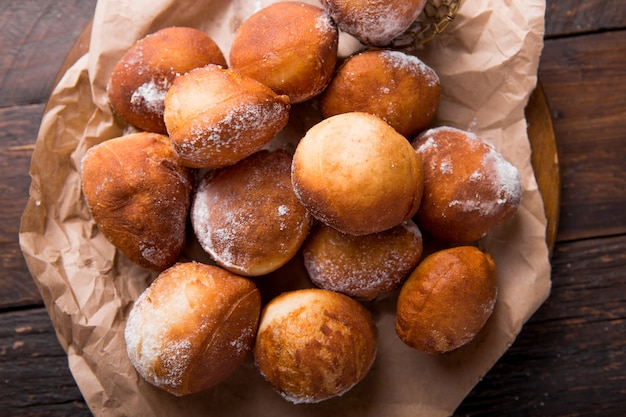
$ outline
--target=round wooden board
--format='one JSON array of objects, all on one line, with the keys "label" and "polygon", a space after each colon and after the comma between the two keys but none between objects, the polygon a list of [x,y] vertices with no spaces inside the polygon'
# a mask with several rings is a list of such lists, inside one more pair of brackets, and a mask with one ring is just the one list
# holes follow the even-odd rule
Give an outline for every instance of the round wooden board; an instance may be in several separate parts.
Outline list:
[{"label": "round wooden board", "polygon": [[[532,93],[525,111],[528,127],[528,134],[532,151],[532,163],[539,189],[543,198],[545,212],[547,219],[546,240],[551,254],[552,253],[557,236],[560,201],[560,174],[556,142],[550,110],[540,82]],[[59,72],[54,84],[55,86],[66,71],[72,65],[83,55],[88,51],[91,32],[91,22],[79,36],[68,53]]]},{"label": "round wooden board", "polygon": [[547,100],[540,82],[530,96],[529,101],[525,110],[528,127],[528,134],[532,152],[531,161],[544,203],[544,208],[547,219],[546,239],[551,254],[557,237],[560,203],[561,199],[560,174],[557,145],[552,122],[551,114]]}]

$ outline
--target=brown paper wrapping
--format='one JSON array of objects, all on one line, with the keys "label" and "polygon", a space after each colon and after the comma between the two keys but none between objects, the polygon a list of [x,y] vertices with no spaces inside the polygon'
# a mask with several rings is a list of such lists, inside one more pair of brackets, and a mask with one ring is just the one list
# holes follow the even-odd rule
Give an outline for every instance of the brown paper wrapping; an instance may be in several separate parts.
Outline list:
[{"label": "brown paper wrapping", "polygon": [[[335,416],[450,416],[461,401],[509,347],[524,324],[550,293],[550,267],[545,237],[546,219],[531,165],[524,109],[535,82],[542,47],[545,1],[504,2],[497,0],[470,0],[463,2],[455,19],[442,34],[416,52],[419,57],[438,72],[442,86],[442,100],[436,124],[445,124],[475,132],[491,141],[519,169],[523,184],[523,202],[516,217],[484,238],[479,245],[493,255],[497,263],[500,291],[495,313],[473,343],[443,356],[428,356],[403,345],[394,333],[394,295],[388,296],[367,305],[374,315],[380,336],[378,356],[369,374],[359,385],[341,397],[312,405],[292,405],[273,392],[256,371],[251,357],[225,382],[207,391],[179,399],[143,382],[127,359],[123,334],[125,319],[134,300],[146,287],[154,275],[132,264],[119,254],[95,227],[82,197],[78,169],[82,156],[90,146],[123,133],[120,126],[116,125],[106,102],[105,85],[114,64],[134,41],[165,26],[193,26],[209,33],[227,55],[234,31],[248,15],[273,1],[225,0],[140,0],[136,1],[110,0],[97,3],[89,51],[66,72],[50,98],[33,155],[31,196],[22,218],[20,243],[30,271],[41,293],[63,348],[67,351],[71,371],[89,407],[95,416],[278,416],[309,416],[330,413]],[[278,273],[284,276],[303,274],[296,260]],[[342,37],[342,53],[349,53],[355,45]]]}]

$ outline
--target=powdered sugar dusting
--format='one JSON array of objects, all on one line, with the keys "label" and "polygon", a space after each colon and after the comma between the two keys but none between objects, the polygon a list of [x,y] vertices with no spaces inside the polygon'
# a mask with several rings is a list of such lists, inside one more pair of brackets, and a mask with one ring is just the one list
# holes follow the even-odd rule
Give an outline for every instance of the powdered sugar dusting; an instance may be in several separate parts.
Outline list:
[{"label": "powdered sugar dusting", "polygon": [[458,207],[464,212],[478,212],[482,215],[489,216],[496,212],[497,208],[496,204],[494,204],[494,201],[487,201],[482,199],[479,194],[475,196],[477,197],[473,199],[459,200],[454,200],[450,201],[449,206],[451,208]]},{"label": "powdered sugar dusting", "polygon": [[418,239],[422,239],[422,235],[421,231],[415,222],[408,220],[410,221],[405,221],[400,224],[400,226],[404,228],[407,231],[412,234]]},{"label": "powdered sugar dusting", "polygon": [[162,115],[164,110],[164,99],[171,84],[167,79],[157,80],[154,79],[139,86],[133,93],[130,100],[131,105],[135,107],[139,107],[149,111],[150,112],[158,115]]},{"label": "powdered sugar dusting", "polygon": [[254,338],[256,330],[256,326],[249,325],[244,327],[236,339],[231,341],[230,345],[233,349],[233,356],[240,356],[243,354],[248,352],[250,348],[251,342]]},{"label": "powdered sugar dusting", "polygon": [[248,147],[251,139],[253,142],[258,137],[264,135],[269,126],[273,126],[284,117],[285,106],[280,103],[273,103],[269,106],[265,103],[261,102],[253,104],[249,103],[231,107],[217,122],[212,122],[201,116],[193,121],[189,137],[178,145],[180,149],[185,155],[194,156],[200,156],[205,153],[207,148],[219,153],[225,148],[234,152],[238,152]]},{"label": "powdered sugar dusting", "polygon": [[171,340],[164,342],[161,351],[161,360],[163,367],[167,372],[161,376],[155,376],[155,382],[159,385],[178,387],[182,385],[183,381],[183,377],[190,364],[191,354],[191,342],[187,339],[181,339],[179,340]]},{"label": "powdered sugar dusting", "polygon": [[[388,257],[381,261],[377,268],[369,268],[360,261],[347,273],[344,263],[349,262],[351,257],[344,254],[339,255],[340,264],[330,260],[318,259],[317,262],[306,261],[305,265],[312,281],[317,285],[323,288],[347,294],[355,295],[375,290],[381,288],[391,277],[392,268],[400,261],[397,251],[391,251]],[[339,277],[343,278],[340,280],[328,280],[328,276]]]},{"label": "powdered sugar dusting", "polygon": [[426,140],[420,142],[415,150],[419,153],[424,153],[431,149],[436,149],[438,146],[435,140],[432,136],[425,136]]},{"label": "powdered sugar dusting", "polygon": [[417,57],[400,51],[392,50],[384,50],[379,53],[391,67],[405,70],[422,77],[426,80],[429,87],[433,87],[439,84],[440,82],[439,78],[436,72]]},{"label": "powdered sugar dusting", "polygon": [[470,175],[469,180],[472,182],[480,182],[483,178],[484,177],[482,173],[481,172],[477,170],[478,171],[475,171]]},{"label": "powdered sugar dusting", "polygon": [[494,147],[484,156],[484,165],[494,173],[495,180],[494,183],[495,191],[499,197],[496,202],[499,204],[511,204],[516,206],[520,203],[522,195],[521,178],[520,180],[518,169],[504,158]]},{"label": "powdered sugar dusting", "polygon": [[288,206],[287,206],[283,204],[278,207],[277,211],[278,217],[279,229],[284,232],[287,228],[287,224],[284,220],[284,217],[288,215],[290,211]]},{"label": "powdered sugar dusting", "polygon": [[236,268],[246,264],[250,261],[250,257],[247,251],[243,251],[238,248],[237,242],[242,239],[247,225],[251,224],[252,220],[250,215],[245,213],[234,211],[229,211],[226,215],[226,221],[223,222],[224,226],[215,228],[211,228],[211,223],[207,224],[208,233],[205,240],[203,241],[205,245],[209,243],[207,247],[212,256],[221,264],[232,268]]},{"label": "powdered sugar dusting", "polygon": [[220,265],[234,272],[246,275],[256,275],[270,272],[294,256],[310,228],[310,216],[298,200],[293,190],[290,174],[291,164],[291,155],[284,151],[263,151],[258,152],[234,165],[220,170],[216,173],[202,179],[196,192],[191,211],[192,226],[202,248]]},{"label": "powdered sugar dusting", "polygon": [[329,33],[334,34],[337,30],[333,20],[331,18],[327,13],[323,12],[319,16],[316,20],[315,29],[321,33],[325,34]]},{"label": "powdered sugar dusting", "polygon": [[154,242],[146,240],[139,241],[139,249],[141,256],[149,262],[154,265],[162,265],[169,255],[164,248],[160,248],[159,245]]},{"label": "powdered sugar dusting", "polygon": [[521,182],[517,168],[505,159],[496,149],[491,142],[485,140],[472,133],[467,133],[470,145],[476,147],[481,145],[484,156],[478,169],[471,173],[467,180],[471,184],[483,184],[488,186],[488,193],[476,193],[475,199],[451,200],[449,207],[458,207],[465,212],[478,212],[484,216],[492,216],[500,213],[505,205],[517,207],[521,200],[522,193]]},{"label": "powdered sugar dusting", "polygon": [[[202,248],[208,253],[219,263],[228,268],[234,268],[243,263],[247,263],[249,258],[245,251],[239,251],[235,242],[237,241],[237,233],[251,220],[240,213],[233,210],[225,210],[221,213],[226,217],[221,222],[222,226],[214,227],[214,222],[211,216],[212,208],[218,204],[217,197],[208,192],[209,182],[209,178],[204,178],[200,184],[194,198],[192,209],[192,223],[196,235]],[[215,249],[219,247],[219,251]]]},{"label": "powdered sugar dusting", "polygon": [[440,166],[440,170],[442,174],[452,174],[454,170],[453,169],[453,164],[450,158],[446,158],[441,161]]},{"label": "powdered sugar dusting", "polygon": [[128,319],[124,333],[129,356],[138,372],[147,380],[155,385],[176,388],[183,383],[183,375],[190,365],[191,357],[190,353],[191,345],[189,338],[180,339],[172,336],[168,331],[176,325],[176,320],[185,316],[185,312],[189,307],[188,303],[183,291],[178,291],[169,295],[171,298],[168,309],[156,308],[150,300],[151,288],[149,287],[136,301]]},{"label": "powdered sugar dusting", "polygon": [[420,258],[422,249],[421,243],[422,235],[415,222],[407,221],[392,230],[364,236],[350,236],[339,233],[324,233],[313,235],[312,240],[321,239],[324,243],[320,245],[306,246],[304,250],[304,260],[305,266],[313,283],[320,287],[343,293],[357,298],[370,299],[396,288],[416,265]]}]

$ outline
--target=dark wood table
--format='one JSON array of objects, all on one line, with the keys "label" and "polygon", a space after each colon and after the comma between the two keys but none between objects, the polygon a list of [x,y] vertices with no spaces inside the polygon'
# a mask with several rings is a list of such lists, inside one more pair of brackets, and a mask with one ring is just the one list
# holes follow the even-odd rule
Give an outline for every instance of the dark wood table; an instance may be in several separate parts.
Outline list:
[{"label": "dark wood table", "polygon": [[[626,412],[626,8],[625,0],[547,0],[545,44],[538,73],[550,110],[556,139],[561,182],[558,227],[552,259],[552,291],[550,297],[526,325],[514,344],[462,403],[455,416],[623,416]],[[0,412],[1,416],[86,416],[91,415],[68,369],[66,355],[59,345],[39,293],[27,269],[18,244],[19,221],[28,197],[30,159],[44,107],[61,65],[74,42],[93,16],[96,0],[4,0],[0,18],[0,180],[2,200],[0,211]]]}]

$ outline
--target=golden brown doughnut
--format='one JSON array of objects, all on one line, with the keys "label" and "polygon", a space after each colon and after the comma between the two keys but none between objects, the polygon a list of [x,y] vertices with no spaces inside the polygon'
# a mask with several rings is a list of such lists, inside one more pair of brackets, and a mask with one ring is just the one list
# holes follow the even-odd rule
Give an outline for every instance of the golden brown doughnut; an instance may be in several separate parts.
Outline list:
[{"label": "golden brown doughnut", "polygon": [[261,306],[260,294],[253,282],[217,267],[193,262],[177,264],[161,273],[136,301],[129,314],[124,333],[129,359],[139,374],[150,383],[177,396],[181,396],[199,392],[216,385],[232,374],[252,349],[258,326]]},{"label": "golden brown doughnut", "polygon": [[491,143],[470,132],[444,126],[425,131],[412,142],[423,163],[424,173],[424,193],[422,202],[415,219],[421,230],[436,238],[456,244],[472,242],[482,237],[489,231],[509,219],[516,213],[522,197],[521,181],[516,167],[504,159]]},{"label": "golden brown doughnut", "polygon": [[287,400],[294,403],[315,403],[344,394],[362,380],[368,372],[375,358],[377,350],[377,331],[370,313],[358,302],[343,294],[321,289],[304,289],[284,293],[270,301],[263,310],[254,349],[255,364],[268,383]]},{"label": "golden brown doughnut", "polygon": [[415,223],[409,220],[393,228],[381,232],[359,236],[345,234],[321,223],[317,224],[309,236],[303,247],[304,264],[311,280],[318,287],[339,292],[358,299],[370,300],[399,288],[420,261],[423,249],[422,236]]},{"label": "golden brown doughnut", "polygon": [[423,186],[422,168],[420,159],[407,140],[380,118],[366,113],[353,112],[337,115],[322,121],[311,128],[297,146],[293,159],[292,172],[292,182],[297,196],[314,217],[342,232],[354,235],[374,233],[389,229],[412,217],[420,204]]},{"label": "golden brown doughnut", "polygon": [[201,181],[193,199],[191,218],[194,231],[203,249],[221,266],[233,272],[248,276],[258,276],[274,271],[289,261],[299,250],[311,227],[311,216],[295,196],[290,179],[291,155],[283,150],[270,151],[262,150],[232,166],[209,172]]},{"label": "golden brown doughnut", "polygon": [[470,342],[484,326],[494,309],[498,290],[495,264],[490,255],[472,246],[461,246],[435,252],[424,259],[410,276],[402,287],[398,297],[396,321],[396,331],[401,340],[408,345],[423,352],[434,354],[441,354],[458,348]]},{"label": "golden brown doughnut", "polygon": [[107,83],[107,97],[114,113],[120,120],[138,129],[165,134],[167,133],[163,119],[163,101],[167,91],[176,77],[192,69],[211,63],[227,66],[225,57],[213,39],[203,32],[189,27],[168,27],[151,34],[137,41],[123,56],[116,65]]},{"label": "golden brown doughnut", "polygon": [[337,114],[355,111],[365,112],[376,115],[387,122],[405,137],[410,138],[428,127],[434,118],[439,104],[440,94],[440,83],[436,72],[415,56],[398,51],[388,50],[368,50],[348,58],[339,68],[321,98],[321,114],[326,118]]},{"label": "golden brown doughnut", "polygon": [[303,102],[317,95],[326,87],[333,73],[337,59],[338,37],[338,29],[330,17],[320,8],[309,4],[297,2],[278,2],[262,9],[243,22],[237,31],[231,47],[229,58],[231,67],[270,87],[277,93],[289,96],[291,103]]},{"label": "golden brown doughnut", "polygon": [[395,38],[409,28],[424,8],[427,0],[320,0],[323,7],[333,19],[341,30],[353,36],[366,45],[377,46],[386,46]]},{"label": "golden brown doughnut", "polygon": [[176,79],[165,97],[164,119],[173,146],[185,165],[194,168],[219,168],[234,164],[262,148],[268,142],[288,123],[290,106],[288,97],[276,94],[268,87],[251,78],[232,70],[210,64],[205,67],[194,69]]},{"label": "golden brown doughnut", "polygon": [[82,188],[87,205],[96,224],[105,237],[131,261],[151,270],[160,271],[172,265],[177,259],[185,243],[185,229],[194,181],[192,171],[181,165],[166,136],[154,133],[142,132],[105,141],[89,149],[83,158],[81,164]]}]

